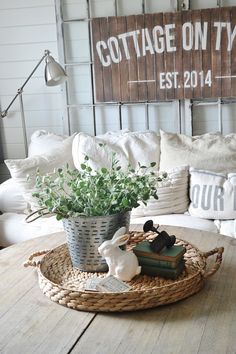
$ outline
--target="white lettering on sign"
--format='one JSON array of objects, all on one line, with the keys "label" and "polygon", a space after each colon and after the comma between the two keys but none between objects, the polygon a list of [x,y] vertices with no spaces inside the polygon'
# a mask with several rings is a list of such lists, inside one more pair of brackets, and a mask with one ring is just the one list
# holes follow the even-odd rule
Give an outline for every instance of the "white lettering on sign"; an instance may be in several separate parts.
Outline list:
[{"label": "white lettering on sign", "polygon": [[192,49],[193,45],[193,25],[189,22],[187,22],[183,24],[182,29],[182,35],[183,45],[183,49],[187,51]]},{"label": "white lettering on sign", "polygon": [[211,87],[212,85],[212,78],[211,80],[212,75],[211,70],[207,70],[207,71],[208,72],[192,70],[194,71],[184,71],[183,74],[183,85],[182,87],[179,81],[179,72],[160,72],[159,75],[160,89],[185,88],[195,88],[200,85],[200,87],[202,87],[206,86]]},{"label": "white lettering on sign", "polygon": [[162,26],[157,25],[157,26],[154,27],[152,32],[154,45],[154,49],[156,53],[163,53],[165,49],[164,38],[164,31]]},{"label": "white lettering on sign", "polygon": [[[142,56],[144,57],[148,54],[160,54],[164,52],[176,52],[176,25],[172,22],[171,24],[159,25],[154,26],[152,29],[144,28],[119,34],[116,36],[109,37],[106,41],[101,40],[96,43],[96,50],[101,63],[105,67],[109,66],[113,63],[117,64],[123,60],[130,60],[131,58],[130,50],[131,46],[135,51],[136,57],[138,58]],[[193,23],[189,22],[183,23],[181,32],[182,48],[184,51],[197,50],[207,50],[207,42],[209,27],[208,21],[203,22],[197,21]],[[225,31],[227,36],[227,50],[231,52],[236,35],[236,26],[232,27],[231,22],[219,22],[215,21],[210,32],[216,31],[215,42],[211,45],[216,51],[220,50],[221,46],[223,30]],[[213,38],[211,33],[211,39]]]}]

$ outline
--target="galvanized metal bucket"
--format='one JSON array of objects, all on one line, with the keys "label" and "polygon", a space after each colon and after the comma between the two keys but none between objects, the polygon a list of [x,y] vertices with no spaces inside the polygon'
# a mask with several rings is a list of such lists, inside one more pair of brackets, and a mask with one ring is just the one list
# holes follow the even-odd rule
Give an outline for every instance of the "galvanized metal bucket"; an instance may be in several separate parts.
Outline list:
[{"label": "galvanized metal bucket", "polygon": [[120,227],[125,226],[128,233],[130,221],[130,212],[126,212],[107,216],[91,217],[82,217],[63,219],[63,225],[67,240],[70,255],[73,266],[83,271],[92,272],[104,272],[108,270],[107,264],[98,251],[98,248],[104,241],[112,238],[114,234]]}]

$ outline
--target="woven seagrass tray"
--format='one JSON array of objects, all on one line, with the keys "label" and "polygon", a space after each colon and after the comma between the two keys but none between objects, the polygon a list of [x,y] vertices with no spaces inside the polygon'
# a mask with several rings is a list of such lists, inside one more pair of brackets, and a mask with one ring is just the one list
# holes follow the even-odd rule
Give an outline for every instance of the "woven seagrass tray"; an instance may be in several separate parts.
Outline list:
[{"label": "woven seagrass tray", "polygon": [[[166,279],[159,277],[153,277],[141,274],[128,283],[133,287],[129,292],[117,293],[93,292],[84,290],[85,283],[88,278],[95,277],[105,277],[106,273],[89,273],[80,271],[72,266],[68,249],[66,244],[56,247],[55,249],[36,252],[30,256],[28,261],[23,265],[37,267],[40,288],[47,297],[56,302],[67,307],[78,310],[97,312],[102,312],[127,311],[151,308],[161,305],[172,303],[188,297],[200,291],[204,285],[206,278],[215,273],[220,266],[222,259],[223,247],[216,248],[208,252],[204,253],[188,242],[177,238],[176,244],[185,246],[186,252],[184,256],[185,260],[185,268],[183,272],[176,280]],[[140,232],[129,232],[130,238],[128,248],[132,248],[136,243],[146,239],[150,239],[157,235],[150,232],[146,233]],[[216,253],[216,259],[210,271],[206,271],[207,263],[207,258]],[[44,256],[38,261],[33,260],[36,256]]]}]

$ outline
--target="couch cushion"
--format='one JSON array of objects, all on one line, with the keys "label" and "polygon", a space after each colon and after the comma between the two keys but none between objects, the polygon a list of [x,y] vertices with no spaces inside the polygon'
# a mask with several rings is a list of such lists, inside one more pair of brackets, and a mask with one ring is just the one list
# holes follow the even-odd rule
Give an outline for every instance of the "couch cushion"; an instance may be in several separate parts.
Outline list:
[{"label": "couch cushion", "polygon": [[7,213],[2,214],[4,215],[0,215],[0,246],[5,247],[9,246],[13,244],[37,237],[63,231],[63,226],[61,221],[56,220],[55,216],[47,218],[41,218],[29,224],[25,222],[25,214]]},{"label": "couch cushion", "polygon": [[37,155],[42,155],[56,148],[60,148],[62,141],[66,139],[68,137],[60,135],[59,135],[49,132],[45,130],[37,130],[32,134],[31,139],[28,150],[28,157],[31,157]]},{"label": "couch cushion", "polygon": [[23,197],[21,192],[16,182],[11,178],[0,184],[0,211],[3,212],[23,213],[27,208],[27,204]]},{"label": "couch cushion", "polygon": [[[172,214],[168,215],[163,215],[148,217],[135,218],[131,218],[131,224],[144,224],[147,220],[153,220],[154,224],[157,225],[157,224],[162,225],[170,225],[190,228],[202,230],[217,233],[218,231],[217,227],[212,220],[208,220],[202,219],[188,215],[182,214]],[[132,229],[132,225],[131,225],[130,229]]]},{"label": "couch cushion", "polygon": [[[110,150],[116,153],[116,157],[119,161],[120,166],[125,170],[129,163],[135,168],[137,167],[139,162],[143,165],[148,166],[152,162],[156,162],[156,169],[158,169],[160,152],[159,143],[160,137],[154,132],[149,131],[143,132],[136,132],[122,131],[114,133],[106,133],[106,134],[94,137],[84,133],[80,133],[75,136],[73,143],[72,152],[74,163],[78,170],[86,155],[89,157],[89,163],[92,168],[96,169],[102,167],[110,167],[111,159],[111,155]],[[98,144],[105,144],[110,149],[106,149]]]},{"label": "couch cushion", "polygon": [[218,229],[220,234],[228,236],[235,238],[236,238],[236,221],[235,219],[233,220],[215,220],[214,222]]},{"label": "couch cushion", "polygon": [[236,173],[231,173],[227,175],[203,170],[198,170],[190,167],[190,201],[189,212],[191,215],[207,219],[236,219]]},{"label": "couch cushion", "polygon": [[188,171],[188,167],[184,166],[180,167],[177,167],[171,170],[167,171],[168,176],[167,180],[163,180],[162,182],[158,182],[157,192],[158,200],[150,198],[146,206],[143,204],[136,208],[132,210],[132,217],[137,217],[159,215],[163,214],[178,213],[183,213],[188,210],[189,202],[188,192],[189,188],[188,181],[189,172]]},{"label": "couch cushion", "polygon": [[38,204],[36,199],[31,196],[34,190],[35,182],[35,177],[38,169],[41,174],[52,173],[56,169],[65,165],[68,163],[70,167],[74,168],[71,151],[72,151],[72,143],[74,136],[71,136],[63,141],[60,147],[42,155],[38,155],[26,158],[27,159],[4,160],[7,166],[13,179],[22,193],[25,200],[28,204],[28,209],[33,210],[38,209]]},{"label": "couch cushion", "polygon": [[169,133],[160,131],[161,139],[161,146],[160,169],[163,171],[177,166],[188,165],[195,168],[208,170],[216,172],[222,172],[227,173],[232,172],[236,172],[236,134],[231,134],[223,136],[219,133],[210,133],[199,136],[192,137],[182,134]]}]

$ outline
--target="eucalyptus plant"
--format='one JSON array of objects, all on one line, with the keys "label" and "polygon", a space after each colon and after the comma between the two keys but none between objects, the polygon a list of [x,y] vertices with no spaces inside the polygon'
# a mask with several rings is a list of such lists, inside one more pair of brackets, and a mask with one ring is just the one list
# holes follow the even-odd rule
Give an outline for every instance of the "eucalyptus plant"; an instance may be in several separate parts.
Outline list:
[{"label": "eucalyptus plant", "polygon": [[71,170],[68,166],[58,169],[51,174],[43,175],[38,171],[36,178],[36,191],[32,194],[37,199],[40,206],[49,212],[56,214],[58,220],[65,218],[81,216],[104,216],[128,211],[139,206],[142,201],[145,204],[150,197],[158,198],[156,190],[160,181],[166,178],[166,174],[159,175],[153,169],[155,162],[152,162],[148,167],[140,165],[135,171],[129,164],[127,170],[123,172],[114,152],[112,155],[111,168],[92,169],[89,164],[89,157],[85,156],[84,162],[80,166],[80,170]]}]

